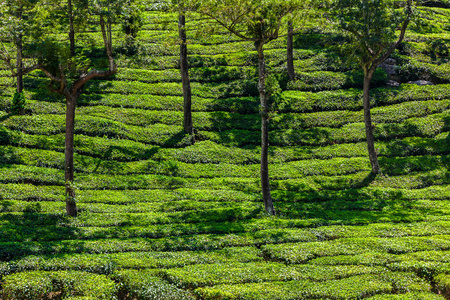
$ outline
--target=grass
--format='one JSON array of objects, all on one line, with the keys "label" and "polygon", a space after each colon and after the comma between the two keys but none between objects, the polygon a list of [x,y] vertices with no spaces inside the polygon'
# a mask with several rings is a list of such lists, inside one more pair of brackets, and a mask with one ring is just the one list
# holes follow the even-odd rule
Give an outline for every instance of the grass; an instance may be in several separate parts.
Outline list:
[{"label": "grass", "polygon": [[[327,48],[330,44],[344,41],[342,36],[326,28],[319,29],[319,20],[308,21],[308,29],[296,34],[294,55],[297,80],[288,84],[285,73],[285,40],[281,38],[267,45],[266,56],[269,70],[275,74],[282,91],[279,96],[271,100],[269,166],[276,217],[266,216],[261,200],[259,174],[260,152],[260,129],[256,66],[257,56],[251,44],[240,41],[221,31],[202,38],[196,34],[204,21],[197,16],[189,16],[188,48],[193,97],[193,117],[196,139],[195,145],[182,133],[183,105],[178,59],[176,14],[158,10],[146,11],[134,54],[121,45],[123,36],[114,36],[119,71],[112,79],[89,82],[77,104],[75,134],[75,187],[80,217],[72,220],[64,215],[64,99],[46,91],[47,78],[37,71],[25,79],[26,108],[24,115],[12,115],[10,109],[14,89],[6,79],[7,69],[0,68],[0,299],[36,299],[50,297],[69,299],[288,299],[448,299],[450,295],[450,179],[449,172],[450,90],[448,54],[448,1],[436,1],[441,7],[421,7],[423,27],[411,26],[401,47],[393,55],[398,62],[399,88],[384,87],[386,75],[378,69],[371,93],[371,109],[375,127],[376,144],[383,175],[371,175],[366,149],[362,107],[361,72]],[[95,60],[100,59],[98,27],[78,36],[93,39],[94,49],[80,41],[79,48]],[[419,86],[406,82],[419,79],[431,80],[435,85]]]}]

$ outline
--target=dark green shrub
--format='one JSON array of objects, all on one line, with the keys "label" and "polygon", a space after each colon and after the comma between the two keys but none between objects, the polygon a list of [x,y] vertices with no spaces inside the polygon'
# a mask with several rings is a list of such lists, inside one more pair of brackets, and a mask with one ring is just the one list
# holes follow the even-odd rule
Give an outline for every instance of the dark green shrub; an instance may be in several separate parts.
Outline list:
[{"label": "dark green shrub", "polygon": [[11,106],[11,112],[16,115],[21,114],[23,114],[25,107],[26,102],[24,93],[16,93],[18,92],[14,93],[14,94]]}]

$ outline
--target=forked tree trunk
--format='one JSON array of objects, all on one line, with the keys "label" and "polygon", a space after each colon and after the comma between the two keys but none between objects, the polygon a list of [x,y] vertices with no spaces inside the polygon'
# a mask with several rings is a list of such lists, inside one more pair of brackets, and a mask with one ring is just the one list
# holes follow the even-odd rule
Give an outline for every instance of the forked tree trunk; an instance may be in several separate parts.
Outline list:
[{"label": "forked tree trunk", "polygon": [[269,129],[268,126],[269,121],[268,114],[268,96],[266,92],[265,81],[267,75],[263,47],[265,42],[259,42],[256,46],[258,51],[259,73],[259,78],[258,87],[260,98],[261,130],[261,184],[264,204],[267,213],[271,215],[275,215],[276,213],[274,208],[272,199],[271,194],[269,178],[268,159],[268,145],[269,147],[268,134]]},{"label": "forked tree trunk", "polygon": [[193,132],[192,114],[191,107],[191,91],[189,75],[188,67],[187,52],[187,42],[185,26],[185,16],[182,12],[179,15],[178,29],[179,27],[180,49],[180,67],[182,82],[184,103],[183,101],[184,118],[183,125],[184,133],[191,135],[191,142],[194,143],[195,142]]},{"label": "forked tree trunk", "polygon": [[368,151],[370,163],[371,163],[372,171],[375,175],[381,173],[381,170],[378,162],[377,155],[374,145],[374,138],[373,131],[374,127],[372,125],[370,109],[370,98],[369,94],[370,90],[370,85],[374,71],[374,69],[364,69],[364,74],[363,95],[364,117],[366,135]]},{"label": "forked tree trunk", "polygon": [[[16,88],[17,93],[22,93],[23,91],[23,43],[22,41],[23,37],[21,33],[20,32],[17,36],[16,42],[17,50],[16,64],[17,72],[17,90]],[[19,8],[17,16],[20,21],[22,18],[22,8]]]},{"label": "forked tree trunk", "polygon": [[66,205],[66,209],[68,216],[77,217],[77,208],[75,200],[75,193],[73,185],[74,177],[74,163],[73,159],[74,153],[74,128],[76,103],[82,91],[85,84],[92,79],[107,77],[113,75],[117,72],[117,67],[114,62],[111,38],[111,33],[107,30],[111,24],[106,24],[103,16],[100,16],[100,25],[105,48],[109,64],[108,70],[99,70],[95,69],[91,70],[87,73],[81,74],[79,79],[74,82],[69,89],[64,74],[64,68],[60,66],[61,73],[59,77],[49,71],[43,65],[36,65],[31,69],[39,69],[42,71],[53,81],[60,84],[60,88],[57,92],[65,96],[66,102],[66,124],[65,147],[65,183]]},{"label": "forked tree trunk", "polygon": [[66,94],[66,124],[65,147],[65,183],[66,205],[66,210],[68,215],[72,217],[77,217],[77,208],[75,200],[75,192],[73,187],[74,177],[74,164],[73,160],[74,152],[74,126],[75,118],[76,98],[69,94]]},{"label": "forked tree trunk", "polygon": [[69,27],[69,33],[70,49],[70,53],[71,57],[74,57],[75,55],[75,39],[74,24],[73,13],[72,0],[68,0],[68,7]]},{"label": "forked tree trunk", "polygon": [[287,69],[289,78],[292,82],[295,78],[294,62],[293,55],[293,28],[292,21],[289,21],[288,24],[287,46]]}]

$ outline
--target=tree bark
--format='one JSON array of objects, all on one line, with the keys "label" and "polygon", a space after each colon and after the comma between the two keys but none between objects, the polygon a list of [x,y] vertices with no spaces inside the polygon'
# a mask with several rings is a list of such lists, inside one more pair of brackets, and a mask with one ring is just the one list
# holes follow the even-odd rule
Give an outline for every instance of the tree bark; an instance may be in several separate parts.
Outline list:
[{"label": "tree bark", "polygon": [[74,24],[73,13],[72,0],[68,0],[68,6],[69,26],[69,33],[70,49],[70,53],[71,57],[74,57],[75,55],[75,39]]},{"label": "tree bark", "polygon": [[265,81],[267,75],[263,47],[265,42],[260,42],[256,44],[258,53],[259,71],[259,77],[258,88],[260,96],[260,100],[261,128],[261,173],[260,171],[261,179],[261,183],[263,198],[264,203],[266,211],[269,215],[275,215],[276,213],[273,205],[273,201],[271,195],[269,178],[268,159],[268,148],[269,144],[268,137],[268,124],[269,120],[268,115],[268,96],[266,92]]},{"label": "tree bark", "polygon": [[193,132],[192,114],[191,103],[191,91],[188,66],[187,53],[187,46],[186,42],[187,40],[186,36],[185,23],[185,16],[182,12],[179,15],[178,29],[179,27],[180,51],[180,68],[182,81],[184,102],[183,106],[184,110],[184,116],[183,127],[185,134],[191,135],[192,142],[195,142]]},{"label": "tree bark", "polygon": [[294,62],[293,55],[293,28],[292,21],[289,21],[288,24],[287,46],[287,69],[289,78],[292,82],[295,78]]},{"label": "tree bark", "polygon": [[[22,41],[23,37],[21,33],[19,33],[16,40],[17,52],[16,66],[17,70],[17,90],[16,88],[17,93],[22,93],[23,91],[23,43]],[[22,7],[20,7],[17,15],[19,20],[23,19],[22,18]]]},{"label": "tree bark", "polygon": [[76,98],[71,95],[70,93],[66,93],[66,124],[65,147],[65,184],[66,206],[66,210],[68,215],[72,217],[77,217],[77,209],[75,199],[75,192],[73,187],[74,175],[74,164],[73,160],[74,152],[74,126],[75,118]]},{"label": "tree bark", "polygon": [[373,132],[374,126],[372,125],[370,109],[370,95],[369,97],[371,79],[375,70],[371,68],[372,69],[364,69],[363,97],[364,115],[365,127],[367,143],[369,158],[371,165],[373,174],[377,174],[382,173],[378,162],[377,155],[374,145],[374,137]]}]

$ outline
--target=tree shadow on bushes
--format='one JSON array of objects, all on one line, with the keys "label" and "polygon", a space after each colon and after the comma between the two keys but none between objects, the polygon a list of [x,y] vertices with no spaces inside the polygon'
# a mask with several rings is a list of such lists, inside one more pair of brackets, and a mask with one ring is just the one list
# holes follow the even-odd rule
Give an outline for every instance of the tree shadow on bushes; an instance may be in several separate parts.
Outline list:
[{"label": "tree shadow on bushes", "polygon": [[6,147],[1,147],[0,145],[0,168],[3,168],[11,164],[19,164],[23,162],[21,158],[17,156],[12,148]]},{"label": "tree shadow on bushes", "polygon": [[[274,193],[274,198],[283,199],[275,204],[282,217],[290,219],[306,218],[311,219],[319,225],[332,224],[366,224],[376,222],[407,222],[424,220],[427,215],[441,216],[446,214],[440,208],[430,207],[423,208],[416,200],[405,196],[400,188],[379,187],[371,183],[377,181],[381,182],[393,180],[395,182],[397,177],[414,175],[410,178],[404,178],[420,189],[435,185],[445,184],[449,182],[449,175],[450,157],[445,151],[450,143],[450,135],[437,142],[432,139],[428,139],[426,144],[419,147],[411,146],[407,150],[403,141],[395,141],[387,145],[379,159],[384,175],[376,175],[369,173],[364,177],[355,177],[337,176],[332,178],[326,177],[311,177],[311,184],[304,180],[273,181]],[[445,117],[443,132],[449,130],[450,118]],[[408,131],[415,132],[418,130],[413,124]],[[426,149],[439,155],[427,155]],[[440,171],[436,175],[434,171]]]},{"label": "tree shadow on bushes", "polygon": [[[120,157],[126,157],[128,161],[132,161],[147,160],[152,158],[156,154],[157,154],[160,148],[155,146],[156,147],[149,147],[144,150],[140,151],[134,151],[130,148],[112,145],[108,147],[105,151],[99,151],[94,154],[93,160],[85,156],[78,155],[75,157],[76,163],[76,170],[82,171],[87,169],[94,173],[100,172],[101,173],[111,173],[123,171],[124,164],[120,161],[123,159],[117,159],[117,155]],[[78,164],[80,164],[81,168],[77,168]]]},{"label": "tree shadow on bushes", "polygon": [[[405,198],[401,191],[392,189],[366,189],[377,179],[377,175],[370,172],[364,178],[352,182],[342,179],[341,183],[335,181],[335,185],[342,188],[334,189],[313,188],[305,183],[284,183],[284,189],[274,192],[275,196],[284,200],[280,201],[276,201],[276,206],[281,215],[285,218],[292,219],[299,219],[300,218],[311,219],[318,225],[343,224],[364,224],[376,222],[396,221],[400,221],[406,218],[409,214],[408,210],[415,202]],[[322,180],[314,180],[316,184],[323,185]],[[389,210],[395,207],[395,212]]]},{"label": "tree shadow on bushes", "polygon": [[3,126],[0,125],[0,145],[7,145],[11,144],[11,136],[7,128]]},{"label": "tree shadow on bushes", "polygon": [[[16,260],[29,255],[52,254],[60,252],[70,252],[69,248],[64,249],[55,241],[68,240],[75,240],[79,238],[80,233],[79,229],[71,225],[69,218],[65,214],[45,213],[40,213],[41,205],[37,202],[30,202],[22,213],[5,213],[0,216],[0,230],[2,231],[0,251],[0,261],[5,261]],[[77,252],[82,251],[82,242],[77,248],[81,248]]]}]

